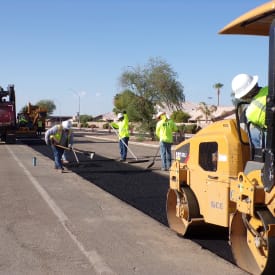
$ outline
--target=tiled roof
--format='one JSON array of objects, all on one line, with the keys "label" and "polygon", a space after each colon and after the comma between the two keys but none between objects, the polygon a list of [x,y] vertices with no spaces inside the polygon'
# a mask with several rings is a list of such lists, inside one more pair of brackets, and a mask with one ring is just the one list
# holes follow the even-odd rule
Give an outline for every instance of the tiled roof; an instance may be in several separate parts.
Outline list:
[{"label": "tiled roof", "polygon": [[[205,116],[204,115],[199,109],[199,104],[191,102],[185,102],[183,103],[182,104],[182,111],[186,112],[187,113],[191,116],[190,119],[192,121],[201,120],[205,120]],[[234,114],[235,107],[233,106],[217,106],[217,110],[211,114],[212,118],[220,117],[227,113],[230,117],[233,113]],[[162,108],[161,111],[165,111],[168,115],[170,115],[174,112],[166,108]],[[211,118],[209,117],[208,119],[210,120]],[[210,105],[207,106],[210,107]]]},{"label": "tiled roof", "polygon": [[115,120],[116,118],[116,114],[113,112],[107,112],[109,113],[102,114],[102,119],[107,121],[110,120]]}]

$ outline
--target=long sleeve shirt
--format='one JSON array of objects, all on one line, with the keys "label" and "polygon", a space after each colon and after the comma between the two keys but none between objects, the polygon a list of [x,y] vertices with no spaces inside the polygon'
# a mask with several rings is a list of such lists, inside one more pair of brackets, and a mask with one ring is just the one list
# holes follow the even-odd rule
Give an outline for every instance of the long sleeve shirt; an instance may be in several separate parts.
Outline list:
[{"label": "long sleeve shirt", "polygon": [[64,130],[61,125],[56,125],[46,131],[45,136],[45,140],[46,144],[50,144],[50,138],[53,137],[57,142],[59,144],[63,146],[68,146],[68,144],[73,144],[73,134],[71,130],[67,131]]},{"label": "long sleeve shirt", "polygon": [[173,120],[169,119],[168,121],[167,117],[165,120],[161,120],[157,123],[156,128],[156,135],[159,139],[161,143],[162,142],[173,143],[173,132],[179,131],[176,125]]},{"label": "long sleeve shirt", "polygon": [[129,124],[128,126],[129,122],[128,115],[126,114],[122,115],[124,116],[123,120],[116,123],[111,123],[111,126],[116,129],[118,129],[119,140],[120,139],[121,139],[125,137],[129,137]]},{"label": "long sleeve shirt", "polygon": [[248,120],[249,121],[258,126],[261,128],[266,128],[265,122],[266,114],[266,98],[268,94],[268,87],[263,87],[265,88],[261,88],[257,95],[253,98],[249,106],[247,107],[246,112],[246,116]]}]

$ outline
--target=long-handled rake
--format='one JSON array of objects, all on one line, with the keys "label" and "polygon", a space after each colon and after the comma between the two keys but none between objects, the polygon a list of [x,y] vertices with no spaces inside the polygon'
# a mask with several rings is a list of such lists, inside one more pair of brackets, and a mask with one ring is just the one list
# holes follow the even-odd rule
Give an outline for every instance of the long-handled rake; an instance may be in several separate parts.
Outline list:
[{"label": "long-handled rake", "polygon": [[[121,141],[126,147],[131,154],[135,159],[136,160],[127,161],[127,163],[142,163],[147,162],[150,160],[148,159],[138,159],[137,157],[132,151],[129,147],[123,140],[122,138]],[[113,129],[119,139],[119,135],[115,128],[111,125],[110,125],[112,129]]]},{"label": "long-handled rake", "polygon": [[73,151],[74,154],[78,163],[79,163],[78,159],[76,155],[76,153],[78,153],[83,154],[87,156],[91,159],[93,159],[95,152],[86,151],[78,149],[66,147],[61,145],[56,145],[56,146],[65,150],[72,151]]}]

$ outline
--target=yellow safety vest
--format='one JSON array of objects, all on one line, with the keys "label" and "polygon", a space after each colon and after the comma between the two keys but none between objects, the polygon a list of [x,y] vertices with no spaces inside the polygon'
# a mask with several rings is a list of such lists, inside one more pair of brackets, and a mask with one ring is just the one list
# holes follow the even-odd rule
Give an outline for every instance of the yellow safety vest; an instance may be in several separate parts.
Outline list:
[{"label": "yellow safety vest", "polygon": [[164,119],[162,119],[157,123],[156,128],[156,135],[159,139],[161,142],[172,143],[173,143],[173,132],[179,131],[176,125],[172,119],[167,119],[165,115]]},{"label": "yellow safety vest", "polygon": [[112,127],[116,129],[120,129],[118,131],[119,139],[126,138],[124,137],[128,137],[130,136],[129,132],[129,128],[128,123],[129,125],[129,119],[127,114],[124,114],[124,118],[123,120],[118,122],[119,123],[111,123]]},{"label": "yellow safety vest", "polygon": [[265,122],[266,112],[266,98],[268,94],[268,87],[263,87],[265,88],[260,89],[259,93],[255,96],[248,107],[246,111],[246,116],[248,120],[257,126],[259,126],[261,128],[266,128]]},{"label": "yellow safety vest", "polygon": [[[62,136],[62,131],[63,129],[62,125],[59,125],[57,126],[58,128],[57,132],[53,135],[50,136],[50,138],[52,138],[58,143],[60,143]],[[69,140],[71,134],[71,130],[69,130],[68,139]]]}]

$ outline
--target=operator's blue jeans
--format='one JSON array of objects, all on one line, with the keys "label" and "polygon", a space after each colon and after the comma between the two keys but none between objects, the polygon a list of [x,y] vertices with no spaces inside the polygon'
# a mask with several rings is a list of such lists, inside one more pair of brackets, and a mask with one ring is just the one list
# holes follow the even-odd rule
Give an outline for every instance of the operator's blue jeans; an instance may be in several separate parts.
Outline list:
[{"label": "operator's blue jeans", "polygon": [[121,159],[122,160],[126,160],[127,154],[127,149],[129,138],[130,137],[125,137],[119,140],[120,153]]},{"label": "operator's blue jeans", "polygon": [[172,155],[171,151],[172,143],[162,142],[160,142],[160,151],[162,167],[163,170],[168,170],[171,166]]},{"label": "operator's blue jeans", "polygon": [[252,142],[255,148],[262,148],[263,146],[263,142],[264,142],[266,146],[266,132],[256,127],[252,127],[250,130],[250,131]]},{"label": "operator's blue jeans", "polygon": [[56,147],[57,146],[51,145],[51,147],[53,152],[54,158],[55,168],[57,169],[61,169],[63,168],[62,161],[61,161],[63,153],[64,153],[64,149]]}]

